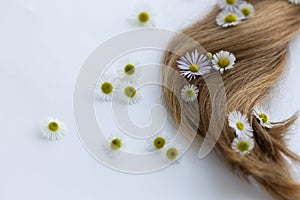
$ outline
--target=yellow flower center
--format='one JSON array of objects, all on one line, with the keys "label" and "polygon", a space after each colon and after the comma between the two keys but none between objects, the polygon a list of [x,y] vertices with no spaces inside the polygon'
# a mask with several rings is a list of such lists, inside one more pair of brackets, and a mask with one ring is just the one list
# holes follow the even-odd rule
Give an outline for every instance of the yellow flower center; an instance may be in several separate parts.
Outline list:
[{"label": "yellow flower center", "polygon": [[250,8],[244,7],[246,8],[242,8],[242,10],[241,10],[244,15],[244,16],[248,17],[251,13],[251,12]]},{"label": "yellow flower center", "polygon": [[155,138],[155,139],[153,143],[153,145],[154,145],[156,149],[160,149],[163,148],[166,142],[164,138],[160,137],[159,137]]},{"label": "yellow flower center", "polygon": [[113,90],[113,85],[111,83],[107,82],[106,82],[102,84],[101,87],[102,92],[106,94],[110,94]]},{"label": "yellow flower center", "polygon": [[261,118],[261,119],[263,123],[267,123],[268,121],[268,116],[266,114],[262,113],[258,116]]},{"label": "yellow flower center", "polygon": [[121,148],[122,144],[122,141],[118,138],[116,138],[112,140],[111,143],[111,149],[116,150],[120,148]]},{"label": "yellow flower center", "polygon": [[237,122],[236,125],[239,130],[242,131],[244,130],[244,124],[241,122]]},{"label": "yellow flower center", "polygon": [[135,66],[131,64],[127,64],[124,68],[124,73],[128,75],[133,75],[135,72]]},{"label": "yellow flower center", "polygon": [[195,91],[193,89],[190,89],[186,90],[185,96],[189,98],[191,98],[195,95]]},{"label": "yellow flower center", "polygon": [[140,12],[138,16],[139,21],[143,23],[145,23],[149,21],[150,17],[149,13],[145,11],[141,12]]},{"label": "yellow flower center", "polygon": [[233,14],[229,14],[225,17],[224,22],[227,23],[232,23],[237,21],[237,15]]},{"label": "yellow flower center", "polygon": [[200,68],[200,66],[196,64],[193,64],[189,66],[189,70],[194,73],[198,72]]},{"label": "yellow flower center", "polygon": [[219,67],[224,68],[228,67],[230,63],[230,60],[227,58],[223,57],[219,59],[218,63]]},{"label": "yellow flower center", "polygon": [[54,132],[58,130],[59,128],[59,124],[56,122],[51,122],[48,124],[48,128],[52,131]]},{"label": "yellow flower center", "polygon": [[236,0],[226,0],[226,3],[230,5],[234,5],[236,2]]},{"label": "yellow flower center", "polygon": [[135,87],[131,86],[127,86],[124,90],[125,95],[128,97],[132,98],[136,95],[136,91]]},{"label": "yellow flower center", "polygon": [[248,142],[246,141],[242,141],[238,143],[237,148],[240,150],[238,151],[244,152],[249,150],[250,146]]},{"label": "yellow flower center", "polygon": [[166,153],[167,158],[171,160],[173,160],[177,158],[178,154],[178,150],[175,148],[169,148]]}]

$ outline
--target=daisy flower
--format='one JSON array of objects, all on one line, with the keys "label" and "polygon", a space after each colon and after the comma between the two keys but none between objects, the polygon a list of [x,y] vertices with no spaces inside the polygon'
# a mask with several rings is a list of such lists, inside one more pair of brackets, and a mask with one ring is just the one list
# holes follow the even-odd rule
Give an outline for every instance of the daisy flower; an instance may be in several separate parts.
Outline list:
[{"label": "daisy flower", "polygon": [[253,5],[250,4],[246,2],[242,2],[244,3],[241,3],[238,7],[240,11],[241,11],[244,16],[244,20],[245,19],[251,18],[254,14],[255,10],[253,6]]},{"label": "daisy flower", "polygon": [[127,60],[120,63],[118,71],[119,75],[120,78],[124,78],[130,80],[136,80],[141,74],[141,70],[137,67],[139,64],[138,62],[134,61],[132,61],[129,57]]},{"label": "daisy flower", "polygon": [[238,153],[243,156],[244,155],[248,154],[253,150],[254,146],[254,140],[251,138],[247,136],[239,136],[234,139],[231,146],[233,150],[237,152]]},{"label": "daisy flower", "polygon": [[243,136],[245,135],[251,137],[253,136],[253,130],[248,121],[248,120],[247,116],[238,111],[234,111],[228,114],[228,118],[229,126],[234,129],[237,136]]},{"label": "daisy flower", "polygon": [[159,150],[163,149],[166,145],[170,143],[171,140],[169,136],[164,133],[161,134],[151,138],[152,139],[148,140],[149,146],[149,150]]},{"label": "daisy flower", "polygon": [[273,125],[271,124],[269,116],[267,112],[266,112],[264,107],[260,106],[256,106],[254,109],[253,113],[255,116],[260,122],[260,124],[264,127],[268,128],[272,128]]},{"label": "daisy flower", "polygon": [[155,14],[150,7],[146,6],[145,7],[136,9],[136,11],[130,16],[129,20],[131,24],[137,27],[155,27],[156,25],[156,16]]},{"label": "daisy flower", "polygon": [[97,92],[100,97],[101,98],[103,99],[101,100],[107,101],[111,101],[113,94],[115,90],[115,88],[114,81],[112,79],[105,77],[101,80],[100,84],[98,84],[97,88]]},{"label": "daisy flower", "polygon": [[300,0],[287,0],[290,2],[294,4],[300,4]]},{"label": "daisy flower", "polygon": [[216,22],[218,26],[226,27],[233,26],[234,26],[240,23],[243,18],[244,20],[244,17],[241,11],[235,8],[233,9],[226,9],[221,12],[216,18]]},{"label": "daisy flower", "polygon": [[221,50],[217,53],[213,55],[212,64],[212,68],[216,69],[216,70],[220,71],[221,74],[223,74],[225,70],[226,70],[234,68],[235,60],[236,62],[236,57],[231,53],[230,52]]},{"label": "daisy flower", "polygon": [[124,145],[125,143],[123,138],[119,136],[117,136],[111,135],[108,139],[108,140],[104,145],[104,150],[108,156],[113,156],[119,154],[121,149]]},{"label": "daisy flower", "polygon": [[120,97],[121,98],[126,102],[130,104],[134,104],[138,103],[141,99],[141,96],[137,89],[136,84],[136,83],[129,81],[125,81],[127,82],[121,82],[119,85],[118,89],[118,93]]},{"label": "daisy flower", "polygon": [[161,152],[163,157],[164,157],[165,160],[170,161],[178,161],[179,158],[181,153],[182,153],[180,149],[177,145],[170,145],[170,146],[163,148]]},{"label": "daisy flower", "polygon": [[185,85],[181,90],[181,98],[186,102],[192,102],[196,100],[198,96],[199,91],[197,87],[196,86],[192,84],[193,85]]},{"label": "daisy flower", "polygon": [[56,140],[62,139],[60,138],[66,134],[66,128],[64,124],[64,123],[57,119],[53,118],[49,118],[44,122],[43,123],[41,127],[41,131],[45,137],[46,137],[51,140],[57,139]]},{"label": "daisy flower", "polygon": [[221,9],[225,9],[237,7],[242,1],[240,0],[218,0],[218,4]]},{"label": "daisy flower", "polygon": [[191,53],[191,54],[187,52],[186,55],[181,57],[179,61],[177,61],[178,65],[178,67],[180,70],[181,75],[189,79],[190,82],[192,79],[196,79],[197,76],[201,76],[210,72],[211,68],[211,64],[209,59],[208,59],[206,55],[200,55],[196,49],[195,51]]}]

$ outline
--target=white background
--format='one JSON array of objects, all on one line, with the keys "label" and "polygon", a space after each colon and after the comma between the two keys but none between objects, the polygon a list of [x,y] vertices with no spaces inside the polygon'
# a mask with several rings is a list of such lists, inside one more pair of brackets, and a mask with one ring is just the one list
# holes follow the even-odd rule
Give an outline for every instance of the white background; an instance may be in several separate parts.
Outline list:
[{"label": "white background", "polygon": [[[141,199],[145,200],[156,199],[190,200],[203,199],[237,199],[241,200],[260,199],[271,199],[266,194],[256,187],[245,183],[227,170],[214,154],[209,155],[205,160],[198,160],[195,152],[191,150],[185,156],[181,163],[151,174],[137,175],[126,174],[114,171],[100,164],[89,155],[81,144],[76,132],[73,118],[72,101],[73,87],[82,64],[91,52],[100,44],[114,35],[132,29],[127,19],[139,5],[143,5],[147,1],[133,0],[128,1],[118,0],[105,1],[101,0],[12,0],[6,1],[0,0],[0,118],[1,126],[0,153],[0,200],[35,199],[78,200],[85,199],[89,200],[104,199]],[[300,109],[299,83],[300,43],[300,36],[291,43],[290,69],[282,78],[274,89],[271,106],[274,119],[284,119]],[[148,2],[159,18],[157,23],[161,27],[178,30],[205,15],[214,4],[214,1],[196,0],[165,0]],[[49,116],[55,116],[64,121],[68,127],[68,135],[58,142],[51,142],[44,139],[39,132],[39,123]],[[291,135],[289,144],[293,150],[300,154],[300,139],[299,128],[295,127],[295,135]]]}]

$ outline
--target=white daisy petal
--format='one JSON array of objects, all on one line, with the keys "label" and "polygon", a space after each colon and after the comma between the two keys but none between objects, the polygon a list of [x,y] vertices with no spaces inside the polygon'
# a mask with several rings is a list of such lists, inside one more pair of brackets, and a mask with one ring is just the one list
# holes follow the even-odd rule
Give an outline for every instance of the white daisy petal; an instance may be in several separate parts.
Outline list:
[{"label": "white daisy petal", "polygon": [[253,137],[253,130],[249,123],[247,116],[238,111],[234,111],[228,114],[228,118],[229,126],[234,129],[235,132],[237,136],[245,136]]},{"label": "white daisy petal", "polygon": [[126,103],[132,104],[135,104],[139,102],[141,99],[141,95],[136,86],[136,83],[131,81],[126,81],[124,82],[120,82],[118,85],[118,94],[122,100],[123,99]]},{"label": "white daisy petal", "polygon": [[216,22],[218,26],[226,27],[238,25],[244,18],[243,14],[239,9],[233,8],[235,9],[226,9],[221,12],[216,18]]},{"label": "white daisy petal", "polygon": [[185,77],[189,79],[189,81],[190,81],[197,78],[197,76],[201,76],[206,74],[210,72],[211,68],[211,63],[209,59],[208,59],[206,55],[200,55],[196,49],[194,52],[190,53],[186,53],[185,56],[183,56],[177,61],[178,65],[179,70],[180,68],[180,74]]},{"label": "white daisy petal", "polygon": [[238,153],[243,156],[244,155],[248,154],[253,150],[254,146],[254,141],[251,137],[245,136],[237,136],[233,141],[231,146],[233,150],[237,152]]},{"label": "white daisy petal", "polygon": [[220,71],[221,74],[223,74],[225,70],[231,69],[234,68],[235,63],[236,59],[234,55],[235,54],[229,53],[231,52],[221,50],[217,53],[213,55],[212,62],[212,68],[214,68],[216,70]]},{"label": "white daisy petal", "polygon": [[244,19],[246,19],[250,18],[254,15],[255,11],[255,10],[252,4],[246,2],[242,2],[238,7],[239,9],[242,13],[244,17]]},{"label": "white daisy petal", "polygon": [[287,0],[290,2],[294,4],[300,4],[300,0]]},{"label": "white daisy petal", "polygon": [[259,105],[255,107],[253,111],[254,116],[259,120],[261,125],[264,127],[268,128],[272,128],[273,126],[270,121],[270,119],[269,115],[266,111],[266,110],[263,106]]},{"label": "white daisy petal", "polygon": [[112,97],[115,91],[115,80],[112,78],[104,77],[104,79],[103,77],[98,85],[97,83],[96,93],[97,91],[97,93],[103,101],[111,101],[112,99]]},{"label": "white daisy petal", "polygon": [[218,4],[221,9],[225,9],[234,8],[238,6],[241,2],[244,2],[241,0],[218,0]]},{"label": "white daisy petal", "polygon": [[64,124],[64,123],[57,119],[53,118],[49,118],[44,122],[43,122],[40,128],[41,131],[44,136],[51,140],[58,140],[62,138],[66,133],[66,128]]},{"label": "white daisy petal", "polygon": [[143,6],[135,10],[135,12],[130,16],[129,21],[131,24],[137,27],[155,27],[156,25],[156,20],[157,16],[156,15],[149,6]]},{"label": "white daisy petal", "polygon": [[193,85],[185,85],[181,90],[181,98],[186,102],[192,102],[196,100],[198,96],[199,90],[196,86],[192,84]]}]

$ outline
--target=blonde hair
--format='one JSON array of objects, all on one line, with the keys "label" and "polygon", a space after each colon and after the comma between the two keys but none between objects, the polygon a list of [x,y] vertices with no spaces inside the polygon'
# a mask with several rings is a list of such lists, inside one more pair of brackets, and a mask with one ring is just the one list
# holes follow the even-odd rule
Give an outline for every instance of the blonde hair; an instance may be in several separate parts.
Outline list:
[{"label": "blonde hair", "polygon": [[[300,6],[292,4],[285,0],[253,0],[249,2],[255,6],[255,16],[234,27],[224,28],[217,26],[215,20],[220,10],[217,6],[202,20],[183,30],[182,33],[196,41],[208,51],[214,53],[224,50],[234,53],[237,59],[234,69],[228,70],[222,75],[227,99],[225,112],[228,113],[234,110],[238,110],[247,115],[254,130],[255,148],[249,155],[241,156],[231,149],[231,145],[235,136],[234,132],[229,126],[226,120],[220,137],[214,149],[222,160],[226,162],[232,171],[247,180],[251,177],[277,200],[300,200],[300,184],[293,179],[291,167],[286,158],[299,163],[300,158],[286,147],[285,136],[297,118],[296,114],[283,122],[274,123],[274,127],[270,129],[263,128],[252,113],[255,106],[263,103],[268,97],[271,88],[285,68],[287,59],[289,42],[300,32]],[[187,118],[200,117],[199,124],[189,126],[197,130],[199,136],[203,138],[206,136],[210,123],[216,126],[221,126],[217,122],[211,123],[212,107],[211,98],[217,99],[216,97],[212,97],[204,80],[201,77],[191,82],[199,87],[199,112],[195,113],[194,107],[186,107],[184,111],[184,123],[190,123]],[[170,75],[169,70],[163,69],[163,81],[172,88],[163,88],[163,98],[177,124],[179,124],[183,117],[181,111],[179,100],[172,91],[180,91],[182,87],[182,81]],[[178,71],[177,62],[182,55],[193,50],[195,46],[183,43],[182,38],[176,37],[170,44],[168,49],[175,50],[179,55],[166,51],[162,63]],[[215,72],[207,75],[207,79],[214,76]],[[184,133],[189,136],[190,130],[186,129]]]}]

